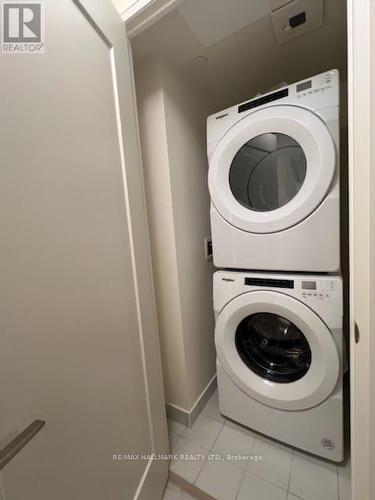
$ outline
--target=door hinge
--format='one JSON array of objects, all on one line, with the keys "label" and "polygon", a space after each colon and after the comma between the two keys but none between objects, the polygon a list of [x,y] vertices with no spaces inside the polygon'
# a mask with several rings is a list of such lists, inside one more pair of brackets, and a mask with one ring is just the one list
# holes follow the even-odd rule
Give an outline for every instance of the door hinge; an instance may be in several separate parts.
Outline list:
[{"label": "door hinge", "polygon": [[355,342],[358,343],[359,343],[360,337],[360,333],[359,328],[356,322],[355,321],[354,328],[354,332]]}]

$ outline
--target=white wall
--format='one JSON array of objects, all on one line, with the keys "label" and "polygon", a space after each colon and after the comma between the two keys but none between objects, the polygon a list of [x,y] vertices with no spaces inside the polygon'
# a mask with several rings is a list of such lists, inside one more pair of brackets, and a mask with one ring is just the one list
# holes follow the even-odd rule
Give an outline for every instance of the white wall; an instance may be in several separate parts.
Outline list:
[{"label": "white wall", "polygon": [[136,79],[144,172],[151,237],[152,253],[167,402],[171,405],[190,411],[204,389],[215,374],[215,353],[213,339],[214,326],[212,308],[212,264],[205,262],[203,239],[210,234],[209,223],[209,197],[207,187],[207,163],[205,151],[205,119],[209,112],[205,100],[196,93],[173,68],[154,56],[136,67]]},{"label": "white wall", "polygon": [[210,235],[209,208],[209,196],[207,182],[208,166],[206,156],[206,118],[210,111],[202,95],[198,95],[186,81],[168,65],[163,65],[163,86],[165,94],[165,104],[168,148],[172,191],[173,212],[176,242],[177,267],[179,276],[181,308],[184,333],[186,359],[188,367],[190,399],[193,403],[215,372],[214,362],[215,358],[213,343],[212,282],[213,266],[204,259],[204,238]]}]

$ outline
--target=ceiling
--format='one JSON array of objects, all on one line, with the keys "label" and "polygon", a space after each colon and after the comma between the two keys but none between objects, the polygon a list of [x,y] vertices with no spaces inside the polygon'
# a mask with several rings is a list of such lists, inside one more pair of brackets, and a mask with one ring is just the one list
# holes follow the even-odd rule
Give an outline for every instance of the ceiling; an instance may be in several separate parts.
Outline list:
[{"label": "ceiling", "polygon": [[[333,68],[338,68],[344,81],[346,70],[346,0],[326,0],[324,26],[288,42],[277,46],[272,29],[270,17],[266,15],[215,43],[205,46],[193,32],[184,18],[180,15],[180,9],[174,10],[133,40],[133,49],[136,65],[146,57],[158,54],[182,71],[191,82],[195,86],[212,100],[217,109],[223,108],[249,98],[260,92],[264,92],[283,81],[291,83]],[[201,8],[200,15],[207,18],[199,21],[210,26],[210,12]],[[200,55],[207,59],[207,64],[191,64],[192,60]],[[185,16],[186,6],[182,5],[181,10]],[[238,0],[230,0],[233,8]],[[187,10],[191,16],[191,6]],[[232,15],[231,24],[235,25]],[[211,39],[217,39],[217,33]],[[237,11],[241,16],[241,8]]]},{"label": "ceiling", "polygon": [[229,2],[226,0],[189,0],[181,3],[178,7],[178,12],[185,20],[193,32],[206,48],[208,47],[268,15],[271,9],[268,1],[262,0],[232,0]]}]

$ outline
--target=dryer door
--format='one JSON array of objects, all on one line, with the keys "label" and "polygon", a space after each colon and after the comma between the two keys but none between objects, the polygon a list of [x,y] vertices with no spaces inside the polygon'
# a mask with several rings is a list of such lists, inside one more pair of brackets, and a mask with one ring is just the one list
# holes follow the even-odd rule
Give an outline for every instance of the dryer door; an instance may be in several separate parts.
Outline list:
[{"label": "dryer door", "polygon": [[215,340],[218,358],[223,368],[237,386],[251,397],[271,407],[286,410],[299,410],[312,407],[324,401],[332,392],[337,382],[340,371],[339,353],[331,333],[323,321],[308,306],[285,294],[272,291],[252,291],[239,296],[231,301],[220,313],[216,323]]},{"label": "dryer door", "polygon": [[242,230],[255,233],[271,233],[286,229],[300,222],[312,213],[319,205],[327,194],[335,172],[336,152],[334,142],[328,129],[322,120],[312,112],[295,106],[279,105],[266,108],[249,114],[231,128],[218,144],[210,161],[209,176],[209,188],[212,201],[218,211],[227,222]]}]

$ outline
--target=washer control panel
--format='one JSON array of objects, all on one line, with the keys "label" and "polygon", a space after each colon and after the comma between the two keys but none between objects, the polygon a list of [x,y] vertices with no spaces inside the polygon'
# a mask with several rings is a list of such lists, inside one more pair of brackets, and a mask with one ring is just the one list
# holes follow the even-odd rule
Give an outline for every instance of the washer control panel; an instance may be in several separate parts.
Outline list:
[{"label": "washer control panel", "polygon": [[276,301],[279,294],[288,295],[305,304],[323,318],[335,316],[341,318],[343,310],[342,285],[342,280],[339,276],[308,274],[265,273],[261,272],[226,271],[218,271],[214,274],[213,293],[215,315],[217,314],[234,298],[244,294],[262,291],[267,296],[266,301]]},{"label": "washer control panel", "polygon": [[[316,312],[323,318],[335,316],[341,317],[343,312],[342,281],[341,277],[332,275],[298,274],[275,273],[232,271],[218,271],[214,273],[213,294],[215,314],[217,314],[234,298],[243,294],[262,291],[270,297],[275,293],[288,295],[307,305]],[[272,297],[266,300],[272,300]]]}]

